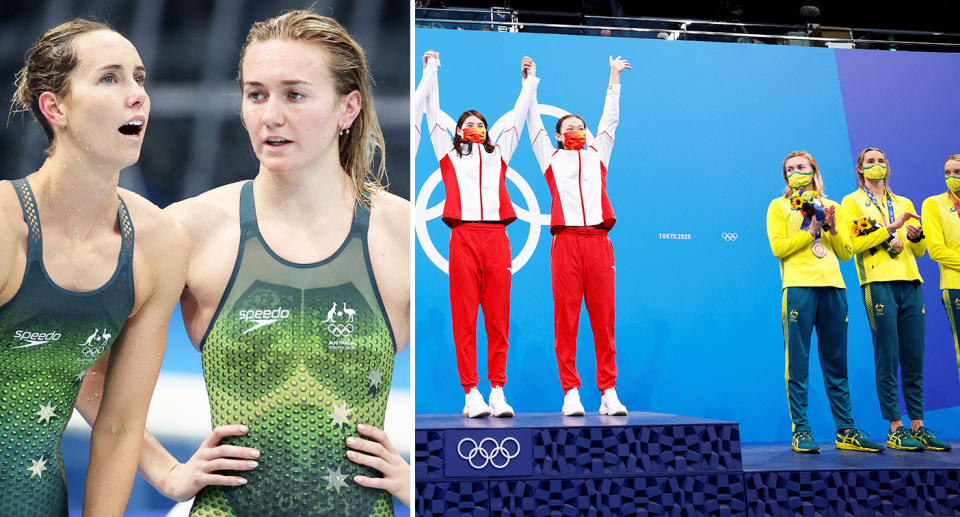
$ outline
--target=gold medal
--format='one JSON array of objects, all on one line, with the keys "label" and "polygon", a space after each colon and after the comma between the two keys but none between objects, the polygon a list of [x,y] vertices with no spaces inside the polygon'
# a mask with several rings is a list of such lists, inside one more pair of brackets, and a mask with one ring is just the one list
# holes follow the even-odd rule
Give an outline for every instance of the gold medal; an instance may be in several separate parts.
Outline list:
[{"label": "gold medal", "polygon": [[812,248],[812,253],[818,258],[822,258],[826,256],[826,250],[824,246],[820,243],[816,243]]}]

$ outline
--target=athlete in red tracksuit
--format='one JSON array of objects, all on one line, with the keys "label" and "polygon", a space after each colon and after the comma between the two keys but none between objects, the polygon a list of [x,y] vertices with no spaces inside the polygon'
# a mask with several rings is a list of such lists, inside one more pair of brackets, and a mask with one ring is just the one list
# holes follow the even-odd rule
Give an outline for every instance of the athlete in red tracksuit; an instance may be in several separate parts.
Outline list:
[{"label": "athlete in red tracksuit", "polygon": [[[426,109],[427,122],[435,152],[439,162],[446,195],[442,219],[452,229],[449,250],[450,295],[454,338],[459,374],[465,393],[464,416],[513,416],[513,411],[505,401],[502,388],[506,381],[506,365],[509,323],[511,270],[511,252],[505,226],[516,219],[505,181],[508,162],[517,146],[523,122],[535,92],[535,83],[526,81],[508,122],[493,145],[486,131],[488,125],[484,117],[475,110],[466,111],[459,118],[452,141],[446,129],[439,124],[439,90],[436,78],[438,54],[429,51],[425,56],[424,80],[430,85]],[[492,388],[489,408],[477,389],[476,354],[476,330],[478,306],[482,306],[488,341],[488,376]]]},{"label": "athlete in red tracksuit", "polygon": [[[602,115],[596,137],[587,143],[584,120],[575,114],[559,118],[556,128],[557,149],[553,147],[541,120],[539,105],[535,101],[529,109],[527,122],[533,148],[551,191],[551,232],[554,236],[551,248],[551,264],[555,317],[555,347],[561,384],[565,392],[563,415],[584,415],[578,391],[581,384],[576,369],[576,338],[581,305],[585,299],[594,337],[597,366],[597,383],[602,394],[600,414],[625,415],[627,411],[617,398],[615,389],[617,370],[614,332],[615,316],[615,265],[613,248],[607,233],[617,221],[606,192],[606,176],[619,114],[620,72],[630,67],[626,60],[610,57],[611,73]],[[536,69],[532,61],[525,71],[534,79]]]}]

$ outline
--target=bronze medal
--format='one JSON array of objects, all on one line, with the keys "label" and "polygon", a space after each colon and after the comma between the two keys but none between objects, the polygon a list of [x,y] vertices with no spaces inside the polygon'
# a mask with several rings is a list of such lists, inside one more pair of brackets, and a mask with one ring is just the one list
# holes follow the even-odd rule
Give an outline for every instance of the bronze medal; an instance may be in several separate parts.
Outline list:
[{"label": "bronze medal", "polygon": [[822,258],[826,256],[826,250],[824,246],[820,243],[816,243],[812,248],[812,253],[818,258]]}]

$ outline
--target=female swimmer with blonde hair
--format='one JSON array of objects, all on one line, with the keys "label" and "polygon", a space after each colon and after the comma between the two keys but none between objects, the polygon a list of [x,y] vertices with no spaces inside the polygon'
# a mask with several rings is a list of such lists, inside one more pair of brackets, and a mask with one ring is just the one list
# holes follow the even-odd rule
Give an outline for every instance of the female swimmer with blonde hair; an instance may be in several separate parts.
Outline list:
[{"label": "female swimmer with blonde hair", "polygon": [[75,406],[93,426],[83,510],[85,515],[122,515],[133,483],[147,410],[162,360],[169,319],[183,286],[189,244],[184,229],[149,201],[118,186],[120,170],[138,161],[151,106],[145,87],[146,71],[135,47],[106,24],[76,18],[45,32],[30,50],[18,76],[12,111],[32,112],[48,137],[47,158],[38,170],[17,181],[0,183],[0,333],[6,339],[0,351],[0,366],[3,427],[0,431],[0,495],[6,515],[67,515],[67,498],[59,440]]},{"label": "female swimmer with blonde hair", "polygon": [[188,335],[200,351],[215,429],[188,462],[180,464],[151,435],[146,435],[140,465],[144,477],[167,496],[183,501],[197,494],[190,515],[391,515],[393,494],[409,505],[410,469],[382,431],[395,357],[409,342],[409,203],[383,190],[384,161],[374,170],[374,155],[385,147],[374,108],[370,77],[363,51],[337,21],[308,11],[293,11],[252,25],[241,54],[239,77],[242,93],[241,115],[260,167],[254,180],[226,185],[168,207],[167,212],[185,225],[193,244],[181,303]]},{"label": "female swimmer with blonde hair", "polygon": [[[919,219],[909,198],[892,194],[889,185],[889,163],[882,150],[868,147],[859,154],[856,164],[858,190],[844,197],[841,206],[840,231],[848,233],[861,286],[875,353],[875,371],[878,397],[883,418],[890,422],[887,440],[887,447],[906,451],[949,450],[949,444],[938,439],[924,424],[923,381],[923,364],[925,333],[925,312],[921,287],[922,280],[915,260],[926,252],[924,235],[919,225],[907,224],[909,219]],[[903,394],[911,424],[909,429],[902,424],[898,399],[897,370],[902,374]]]},{"label": "female swimmer with blonde hair", "polygon": [[[924,222],[928,250],[931,258],[939,263],[940,277],[940,288],[942,292],[942,302],[946,311],[953,335],[958,364],[960,367],[960,342],[957,338],[958,334],[957,322],[960,317],[960,154],[955,154],[948,157],[944,164],[944,177],[947,188],[945,192],[929,197],[923,202],[921,215]],[[944,442],[949,451],[949,443]]]},{"label": "female swimmer with blonde hair", "polygon": [[837,231],[836,212],[839,204],[826,198],[820,170],[814,157],[805,151],[797,151],[786,155],[782,165],[782,176],[786,187],[783,195],[771,201],[767,211],[767,232],[773,254],[780,260],[783,293],[782,314],[785,351],[785,377],[789,412],[792,424],[792,450],[801,453],[819,453],[820,449],[812,435],[811,427],[806,415],[809,355],[813,328],[817,330],[819,355],[826,389],[836,429],[835,444],[838,449],[872,452],[880,452],[883,448],[854,427],[847,374],[847,322],[848,310],[845,287],[838,260],[847,261],[852,256],[846,234]]}]

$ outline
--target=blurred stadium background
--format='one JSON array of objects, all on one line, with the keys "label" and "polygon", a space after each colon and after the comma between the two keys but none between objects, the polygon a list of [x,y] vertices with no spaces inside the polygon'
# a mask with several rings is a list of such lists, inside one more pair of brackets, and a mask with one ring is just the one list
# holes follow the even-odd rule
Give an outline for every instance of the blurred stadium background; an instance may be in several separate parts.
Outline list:
[{"label": "blurred stadium background", "polygon": [[[0,77],[5,77],[0,92],[2,99],[12,98],[14,74],[23,66],[26,51],[45,30],[79,15],[109,23],[134,42],[148,71],[147,89],[152,103],[148,132],[139,162],[121,173],[121,185],[146,196],[161,207],[223,184],[254,177],[258,165],[239,117],[240,93],[235,80],[240,49],[251,24],[295,8],[310,8],[341,21],[365,49],[375,81],[375,103],[387,144],[386,158],[391,192],[409,200],[409,74],[410,2],[391,0],[319,0],[315,1],[251,0],[39,0],[0,3]],[[210,430],[209,411],[200,366],[200,357],[187,339],[178,309],[171,322],[166,356],[146,424],[181,462],[187,460]],[[0,179],[20,178],[42,165],[46,140],[38,124],[29,116],[11,116],[0,130]],[[409,461],[411,436],[410,349],[397,357],[386,425],[394,444]],[[89,426],[76,414],[63,437],[63,454],[70,494],[71,515],[80,513],[89,447]],[[138,477],[125,514],[142,517],[165,515],[174,504]],[[397,515],[410,514],[402,506]]]}]

